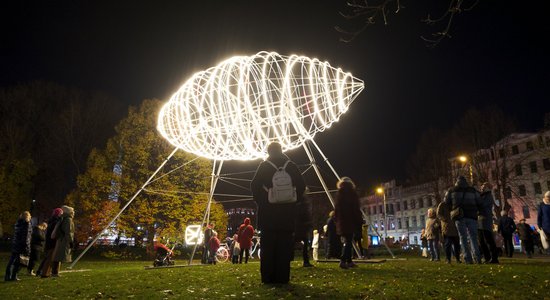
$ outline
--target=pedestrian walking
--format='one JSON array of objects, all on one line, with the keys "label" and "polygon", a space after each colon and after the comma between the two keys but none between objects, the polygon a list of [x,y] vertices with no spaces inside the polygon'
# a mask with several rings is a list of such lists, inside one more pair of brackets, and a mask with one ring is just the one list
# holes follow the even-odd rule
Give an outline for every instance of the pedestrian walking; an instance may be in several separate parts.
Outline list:
[{"label": "pedestrian walking", "polygon": [[326,258],[329,259],[336,258],[340,258],[342,251],[342,245],[340,237],[337,233],[336,229],[335,216],[334,211],[331,211],[327,220],[326,229]]}]

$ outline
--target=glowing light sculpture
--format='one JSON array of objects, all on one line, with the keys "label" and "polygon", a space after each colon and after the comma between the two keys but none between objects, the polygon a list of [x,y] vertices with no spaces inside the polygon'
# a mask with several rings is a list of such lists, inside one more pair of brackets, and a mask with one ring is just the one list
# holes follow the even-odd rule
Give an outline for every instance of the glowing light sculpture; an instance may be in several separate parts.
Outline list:
[{"label": "glowing light sculpture", "polygon": [[[161,135],[176,147],[144,184],[130,199],[104,229],[108,229],[123,212],[153,179],[178,149],[214,160],[208,204],[201,224],[209,223],[210,209],[216,185],[225,160],[251,160],[265,157],[270,142],[280,142],[284,152],[302,145],[330,201],[334,204],[332,197],[316,163],[312,151],[306,141],[312,143],[339,180],[339,176],[313,139],[315,134],[328,128],[346,112],[350,104],[364,88],[363,81],[325,62],[298,55],[283,56],[273,52],[263,51],[251,56],[236,56],[226,60],[216,66],[195,74],[181,87],[161,109],[156,127]],[[201,225],[186,227],[186,243],[194,246],[189,262],[190,266],[196,250],[202,239]],[[72,268],[99,238],[98,234],[68,268]]]},{"label": "glowing light sculpture", "polygon": [[267,145],[275,141],[279,142],[285,151],[301,146],[307,140],[312,140],[316,133],[324,130],[337,121],[364,87],[363,82],[350,74],[319,60],[297,55],[283,56],[273,52],[260,52],[251,56],[236,56],[222,62],[218,65],[195,74],[180,88],[162,108],[158,120],[158,130],[171,144],[183,150],[204,157],[216,160],[250,160],[265,157]]}]

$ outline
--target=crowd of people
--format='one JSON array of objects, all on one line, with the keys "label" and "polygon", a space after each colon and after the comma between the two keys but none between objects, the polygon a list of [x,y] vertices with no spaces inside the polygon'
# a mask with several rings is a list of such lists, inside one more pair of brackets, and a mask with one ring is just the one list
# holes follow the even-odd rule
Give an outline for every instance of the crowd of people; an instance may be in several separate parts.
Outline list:
[{"label": "crowd of people", "polygon": [[504,207],[497,222],[493,212],[494,199],[492,193],[492,186],[488,183],[482,183],[480,192],[470,185],[464,177],[460,176],[456,182],[455,186],[448,190],[443,201],[438,205],[436,211],[432,208],[428,209],[426,224],[421,235],[423,249],[428,249],[430,261],[440,261],[440,243],[442,242],[445,255],[445,261],[450,264],[454,255],[456,262],[461,263],[463,258],[465,264],[484,263],[498,264],[501,247],[497,246],[498,234],[501,235],[504,247],[504,254],[508,257],[512,257],[514,252],[513,235],[517,233],[521,241],[521,245],[527,257],[531,258],[534,252],[534,243],[540,244],[539,249],[548,251],[548,239],[550,227],[550,192],[546,192],[542,201],[539,205],[537,223],[539,230],[535,230],[522,219],[517,225],[512,218],[508,216],[508,208]]},{"label": "crowd of people", "polygon": [[[21,213],[15,225],[15,229],[13,238],[11,255],[6,268],[5,277],[5,281],[19,281],[18,274],[21,268],[25,267],[29,275],[35,275],[43,278],[54,277],[58,277],[61,263],[66,262],[71,262],[72,259],[71,252],[73,248],[74,234],[74,225],[73,221],[74,213],[74,208],[67,206],[61,206],[63,207],[54,209],[47,223],[43,222],[33,226],[31,224],[31,214],[27,210]],[[41,261],[35,273],[34,268],[41,259]]]},{"label": "crowd of people", "polygon": [[[535,236],[540,235],[544,248],[548,250],[548,239],[550,235],[550,192],[546,192],[538,211],[538,234],[522,219],[518,225],[508,215],[508,211],[504,208],[498,221],[494,225],[492,186],[485,182],[479,191],[469,185],[465,178],[460,176],[453,187],[449,189],[441,203],[436,207],[428,209],[426,223],[421,236],[422,243],[429,251],[428,255],[432,261],[440,261],[441,244],[443,248],[445,261],[450,264],[453,259],[459,263],[499,263],[499,252],[493,228],[501,235],[506,256],[513,257],[513,234],[518,234],[525,252],[530,258],[534,253]],[[308,256],[312,249],[314,260],[318,260],[320,232],[312,227],[312,204],[307,195],[305,182],[298,168],[283,152],[280,144],[272,143],[267,147],[268,157],[258,167],[251,183],[251,191],[258,208],[258,228],[261,232],[260,280],[266,284],[287,284],[290,279],[290,263],[294,256],[295,241],[303,244],[302,258],[304,267],[313,267]],[[31,216],[28,211],[22,212],[16,223],[12,251],[5,273],[5,281],[19,280],[17,274],[23,265],[29,274],[43,277],[58,277],[61,262],[70,262],[74,238],[74,209],[67,205],[53,210],[48,222],[31,227]],[[335,203],[323,230],[325,241],[325,254],[327,259],[339,259],[339,268],[346,269],[358,267],[353,261],[354,254],[358,257],[365,256],[369,244],[368,225],[364,223],[356,188],[350,177],[343,177],[338,181]],[[249,218],[245,218],[235,234],[229,240],[229,254],[233,264],[248,263],[255,230]],[[202,264],[215,264],[220,242],[214,224],[208,224],[204,233]],[[157,244],[154,250],[166,252],[163,258],[173,252],[165,246]],[[34,268],[43,255],[41,262],[35,273]]]}]

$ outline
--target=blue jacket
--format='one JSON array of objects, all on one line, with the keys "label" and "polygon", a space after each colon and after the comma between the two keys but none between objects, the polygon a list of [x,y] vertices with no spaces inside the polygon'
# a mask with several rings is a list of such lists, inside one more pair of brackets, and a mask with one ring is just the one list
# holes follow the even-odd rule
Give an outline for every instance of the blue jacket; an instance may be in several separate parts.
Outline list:
[{"label": "blue jacket", "polygon": [[545,233],[549,233],[550,231],[550,204],[546,204],[543,202],[539,205],[537,223],[538,227],[543,229]]}]

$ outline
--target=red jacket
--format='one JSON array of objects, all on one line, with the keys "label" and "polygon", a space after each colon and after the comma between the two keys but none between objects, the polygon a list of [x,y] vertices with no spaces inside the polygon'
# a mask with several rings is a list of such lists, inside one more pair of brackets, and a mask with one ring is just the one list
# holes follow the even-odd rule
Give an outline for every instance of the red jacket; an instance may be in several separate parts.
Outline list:
[{"label": "red jacket", "polygon": [[209,249],[211,252],[215,252],[219,249],[220,245],[220,241],[219,240],[216,236],[214,236],[210,238],[208,245],[209,245]]},{"label": "red jacket", "polygon": [[252,244],[252,238],[254,233],[254,229],[250,224],[250,220],[249,218],[245,218],[244,223],[239,227],[238,234],[238,241],[240,245],[241,249],[247,249],[251,248]]}]

